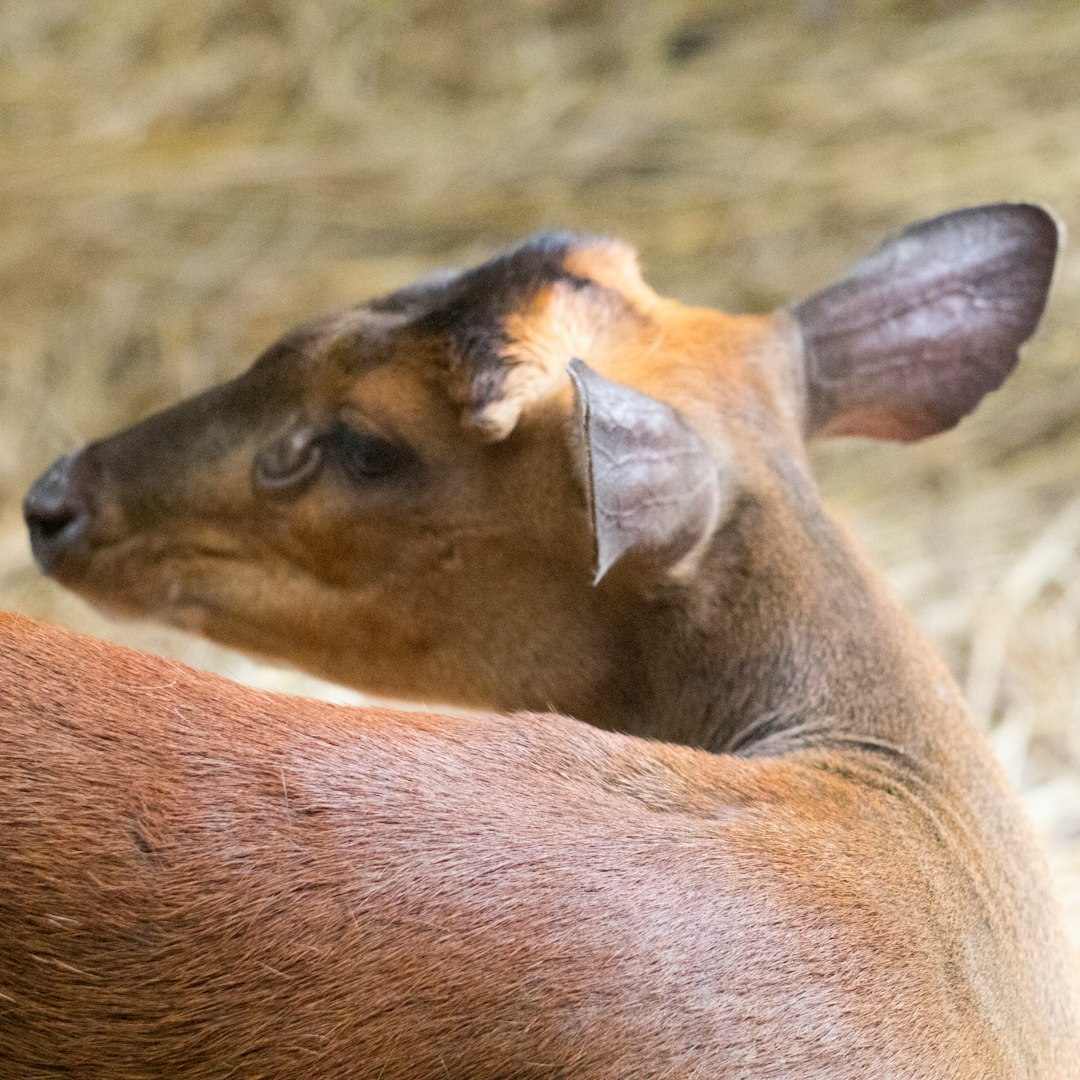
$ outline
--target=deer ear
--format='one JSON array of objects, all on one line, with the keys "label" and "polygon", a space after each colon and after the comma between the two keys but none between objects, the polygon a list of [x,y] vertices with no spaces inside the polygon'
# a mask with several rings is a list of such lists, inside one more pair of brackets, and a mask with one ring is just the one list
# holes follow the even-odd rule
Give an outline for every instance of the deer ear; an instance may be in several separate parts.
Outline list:
[{"label": "deer ear", "polygon": [[579,435],[597,552],[595,584],[621,559],[632,554],[652,570],[669,571],[699,547],[714,531],[723,501],[717,452],[711,449],[677,410],[647,395],[604,378],[580,360],[571,360],[568,370],[576,392],[575,426]]},{"label": "deer ear", "polygon": [[972,411],[985,394],[999,387],[1018,361],[1018,348],[1031,336],[1042,314],[1058,248],[1058,227],[1049,213],[1036,205],[1003,203],[960,210],[914,225],[853,268],[846,277],[793,309],[804,343],[807,396],[807,426],[809,434],[847,434],[908,441],[941,432]]}]

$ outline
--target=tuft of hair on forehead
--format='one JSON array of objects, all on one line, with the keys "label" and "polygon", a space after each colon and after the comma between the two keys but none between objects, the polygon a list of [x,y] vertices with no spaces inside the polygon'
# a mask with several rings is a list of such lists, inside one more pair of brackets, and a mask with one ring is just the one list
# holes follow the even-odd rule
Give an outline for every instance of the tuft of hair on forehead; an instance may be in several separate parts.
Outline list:
[{"label": "tuft of hair on forehead", "polygon": [[620,312],[647,310],[657,299],[642,279],[633,247],[613,239],[562,232],[545,232],[530,238],[485,263],[458,273],[443,273],[372,302],[368,310],[403,316],[410,332],[439,339],[446,349],[448,388],[452,400],[463,407],[463,425],[492,441],[503,439],[513,429],[524,407],[552,393],[566,377],[566,366],[573,357],[583,358],[593,337]]},{"label": "tuft of hair on forehead", "polygon": [[506,314],[530,299],[542,288],[561,280],[581,288],[593,284],[622,292],[630,302],[648,303],[654,297],[641,278],[635,250],[630,244],[610,238],[562,231],[546,231],[533,236],[484,263],[463,271],[441,270],[420,281],[368,302],[366,307],[373,312],[402,315],[414,320],[425,320],[432,329],[465,313],[477,320]]}]

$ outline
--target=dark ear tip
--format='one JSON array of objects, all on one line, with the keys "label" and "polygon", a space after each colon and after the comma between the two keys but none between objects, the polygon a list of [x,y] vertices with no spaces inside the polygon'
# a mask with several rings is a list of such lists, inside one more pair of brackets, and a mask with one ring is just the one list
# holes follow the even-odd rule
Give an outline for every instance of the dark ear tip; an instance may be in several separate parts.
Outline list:
[{"label": "dark ear tip", "polygon": [[1018,344],[1026,340],[1034,332],[1043,313],[1055,271],[1058,251],[1064,242],[1066,228],[1053,213],[1039,204],[1020,202],[998,204],[988,208],[1008,223],[1007,227],[1013,241],[1019,250],[1018,269],[1026,273],[1027,295],[1029,303],[1028,320]]},{"label": "dark ear tip", "polygon": [[581,384],[589,380],[595,373],[589,366],[577,357],[572,357],[569,361],[567,367],[568,372],[575,384]]},{"label": "dark ear tip", "polygon": [[997,228],[1005,232],[1014,243],[1023,247],[1028,258],[1042,262],[1048,278],[1052,272],[1058,251],[1065,239],[1065,226],[1051,210],[1039,204],[1027,202],[1002,202],[973,207],[955,212],[956,215],[982,219],[987,229]]},{"label": "dark ear tip", "polygon": [[1030,246],[1032,254],[1054,259],[1065,238],[1065,226],[1051,210],[1039,204],[1027,202],[999,202],[968,207],[948,212],[910,226],[905,232],[909,234],[932,234],[957,227],[968,226],[987,231],[1004,230],[1016,241]]},{"label": "dark ear tip", "polygon": [[1017,344],[1021,344],[1033,333],[1042,314],[1055,270],[1058,251],[1065,238],[1065,226],[1047,207],[1031,202],[998,202],[959,209],[913,225],[905,232],[905,236],[918,237],[983,250],[987,258],[994,252],[1006,259],[1011,267],[1009,278],[1014,295],[1023,300],[1026,316]]},{"label": "dark ear tip", "polygon": [[1051,247],[1056,251],[1064,237],[1064,225],[1050,209],[1040,204],[1027,202],[1012,202],[1008,203],[989,204],[985,209],[1012,216],[1030,230],[1034,239],[1047,247]]},{"label": "dark ear tip", "polygon": [[1047,268],[1051,273],[1059,249],[1064,245],[1066,229],[1064,225],[1051,210],[1039,204],[1021,202],[998,204],[996,209],[1013,219],[1014,228],[1019,232],[1023,232],[1030,247],[1032,256],[1042,258],[1049,264]]}]

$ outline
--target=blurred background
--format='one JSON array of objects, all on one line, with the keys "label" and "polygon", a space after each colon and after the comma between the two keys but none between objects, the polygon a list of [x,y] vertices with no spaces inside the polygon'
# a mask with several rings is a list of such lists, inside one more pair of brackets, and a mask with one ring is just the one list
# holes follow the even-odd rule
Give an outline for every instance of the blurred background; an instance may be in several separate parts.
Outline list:
[{"label": "blurred background", "polygon": [[[660,292],[734,311],[761,311],[790,302],[827,283],[903,224],[965,204],[1012,198],[1044,201],[1080,234],[1080,4],[1060,2],[805,0],[793,3],[601,0],[5,0],[0,5],[0,566],[0,604],[276,688],[350,696],[158,629],[109,623],[38,576],[29,554],[18,506],[31,480],[58,454],[243,369],[264,346],[301,319],[401,285],[436,267],[470,263],[538,228],[554,226],[620,235],[639,246],[647,277]],[[1038,824],[1080,943],[1080,250],[1066,248],[1043,326],[1015,377],[957,430],[914,448],[838,442],[816,452],[824,489],[948,659]]]}]

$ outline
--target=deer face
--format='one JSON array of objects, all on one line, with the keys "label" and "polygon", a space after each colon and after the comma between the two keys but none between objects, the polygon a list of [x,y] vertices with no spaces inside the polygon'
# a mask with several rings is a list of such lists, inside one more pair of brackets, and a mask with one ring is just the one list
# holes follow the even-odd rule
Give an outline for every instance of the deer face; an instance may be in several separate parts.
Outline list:
[{"label": "deer face", "polygon": [[615,630],[594,587],[596,548],[570,364],[574,356],[605,363],[654,346],[665,330],[628,249],[549,236],[468,273],[442,277],[302,327],[272,346],[244,375],[57,462],[38,481],[26,503],[35,553],[45,571],[108,612],[152,618],[388,696],[428,697],[451,704],[544,708],[595,674],[582,659],[601,651]]}]

